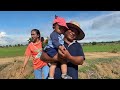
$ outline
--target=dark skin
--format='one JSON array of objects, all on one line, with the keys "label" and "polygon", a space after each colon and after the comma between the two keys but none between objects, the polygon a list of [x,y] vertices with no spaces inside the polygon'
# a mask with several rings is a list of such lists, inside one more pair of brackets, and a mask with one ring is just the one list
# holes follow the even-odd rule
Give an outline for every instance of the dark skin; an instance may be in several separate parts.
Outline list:
[{"label": "dark skin", "polygon": [[[84,61],[84,57],[82,56],[71,56],[69,52],[67,51],[69,50],[65,50],[59,49],[58,52],[59,56],[63,59],[62,60],[66,59],[70,61],[72,63],[76,65],[82,65]],[[64,37],[64,41],[69,44],[73,42],[73,39],[74,41],[77,35],[77,33],[71,30],[67,30],[69,31],[66,31]],[[47,62],[52,62],[57,61],[59,60],[56,60],[50,57],[44,52],[43,52],[41,56],[41,60],[43,60]]]}]

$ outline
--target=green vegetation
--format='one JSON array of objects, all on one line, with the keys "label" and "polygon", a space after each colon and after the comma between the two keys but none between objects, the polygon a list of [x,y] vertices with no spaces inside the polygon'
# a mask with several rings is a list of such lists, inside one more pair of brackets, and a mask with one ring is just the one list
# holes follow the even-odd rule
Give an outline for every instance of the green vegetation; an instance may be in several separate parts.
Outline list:
[{"label": "green vegetation", "polygon": [[87,45],[83,45],[83,48],[84,52],[110,52],[115,53],[120,52],[120,44],[110,43],[108,44],[97,44],[93,45],[89,44]]},{"label": "green vegetation", "polygon": [[23,46],[19,47],[10,47],[0,48],[0,58],[3,57],[12,57],[19,56],[23,56],[25,52],[26,46]]},{"label": "green vegetation", "polygon": [[[100,43],[92,44],[94,43],[91,43],[87,44],[83,44],[83,47],[82,45],[84,52],[108,52],[115,53],[120,52],[120,43]],[[1,51],[0,55],[0,59],[2,57],[12,57],[19,56],[23,56],[26,48],[28,46],[21,46],[17,47],[18,46],[14,47],[3,47],[5,48],[0,47],[0,53]],[[46,40],[46,43],[43,43],[43,48],[45,46],[47,42]]]}]

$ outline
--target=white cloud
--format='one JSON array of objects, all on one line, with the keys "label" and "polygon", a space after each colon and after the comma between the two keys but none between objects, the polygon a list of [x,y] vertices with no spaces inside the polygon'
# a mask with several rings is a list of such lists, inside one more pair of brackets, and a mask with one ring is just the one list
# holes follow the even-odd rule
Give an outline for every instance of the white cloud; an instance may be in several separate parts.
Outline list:
[{"label": "white cloud", "polygon": [[0,38],[3,37],[7,36],[6,35],[6,32],[0,32]]},{"label": "white cloud", "polygon": [[116,29],[120,28],[120,12],[116,11],[117,12],[112,12],[112,13],[107,15],[103,15],[94,19],[93,18],[93,22],[91,28],[94,29],[108,29],[108,30],[113,28]]},{"label": "white cloud", "polygon": [[9,45],[22,44],[27,44],[29,42],[27,40],[29,39],[30,35],[9,35],[5,32],[1,32],[3,33],[0,33],[0,37],[1,35],[0,40],[0,45]]},{"label": "white cloud", "polygon": [[113,12],[112,12],[109,14],[98,16],[94,18],[89,20],[83,21],[78,20],[78,22],[82,25],[80,26],[86,29],[98,30],[101,29],[107,29],[108,30],[112,28],[116,29],[120,28],[120,11],[115,11]]},{"label": "white cloud", "polygon": [[120,32],[120,12],[118,11],[114,11],[116,12],[112,12],[108,14],[98,16],[92,19],[84,21],[79,21],[78,19],[79,24],[80,22],[81,27],[84,31],[86,35],[86,37],[82,40],[86,42],[87,40],[87,42],[90,41],[88,42],[95,41],[109,41],[120,40],[120,34],[119,36]]},{"label": "white cloud", "polygon": [[[108,13],[104,13],[104,11],[102,14],[91,19],[87,19],[89,20],[85,19],[85,20],[80,18],[81,17],[80,14],[78,16],[70,18],[69,15],[67,18],[66,16],[66,21],[68,22],[72,20],[74,20],[78,22],[85,33],[85,38],[81,41],[84,42],[100,41],[109,41],[120,40],[120,35],[117,34],[120,34],[120,29],[119,31],[120,25],[120,12],[118,11],[112,11]],[[52,29],[50,29],[51,27],[51,23],[48,23],[50,24],[46,27],[46,32],[45,29],[42,33],[45,37],[48,36],[49,36],[49,35],[52,31]],[[48,31],[47,28],[49,28],[49,29]],[[87,13],[90,14],[90,13],[91,12]]]}]

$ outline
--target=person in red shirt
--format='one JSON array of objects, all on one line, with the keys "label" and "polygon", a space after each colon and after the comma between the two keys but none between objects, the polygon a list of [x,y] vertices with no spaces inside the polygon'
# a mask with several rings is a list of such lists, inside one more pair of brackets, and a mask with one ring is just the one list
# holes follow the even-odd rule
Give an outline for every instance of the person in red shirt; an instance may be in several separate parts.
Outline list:
[{"label": "person in red shirt", "polygon": [[29,44],[26,49],[25,54],[25,56],[24,63],[21,70],[22,75],[24,71],[28,61],[31,55],[33,58],[33,65],[34,71],[35,79],[43,79],[41,78],[47,79],[49,71],[49,67],[47,63],[41,60],[40,61],[39,55],[40,53],[38,52],[42,52],[42,43],[40,39],[40,33],[38,29],[33,29],[31,32],[32,42],[30,43]]}]

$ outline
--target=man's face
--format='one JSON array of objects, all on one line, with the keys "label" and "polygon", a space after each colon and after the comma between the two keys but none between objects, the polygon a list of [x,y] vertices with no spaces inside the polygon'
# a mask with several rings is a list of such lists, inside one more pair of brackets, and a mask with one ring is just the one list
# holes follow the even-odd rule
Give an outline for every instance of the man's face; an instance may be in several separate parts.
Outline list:
[{"label": "man's face", "polygon": [[65,38],[66,38],[70,41],[76,40],[75,39],[77,35],[78,34],[74,31],[69,29],[69,30],[65,32]]}]

